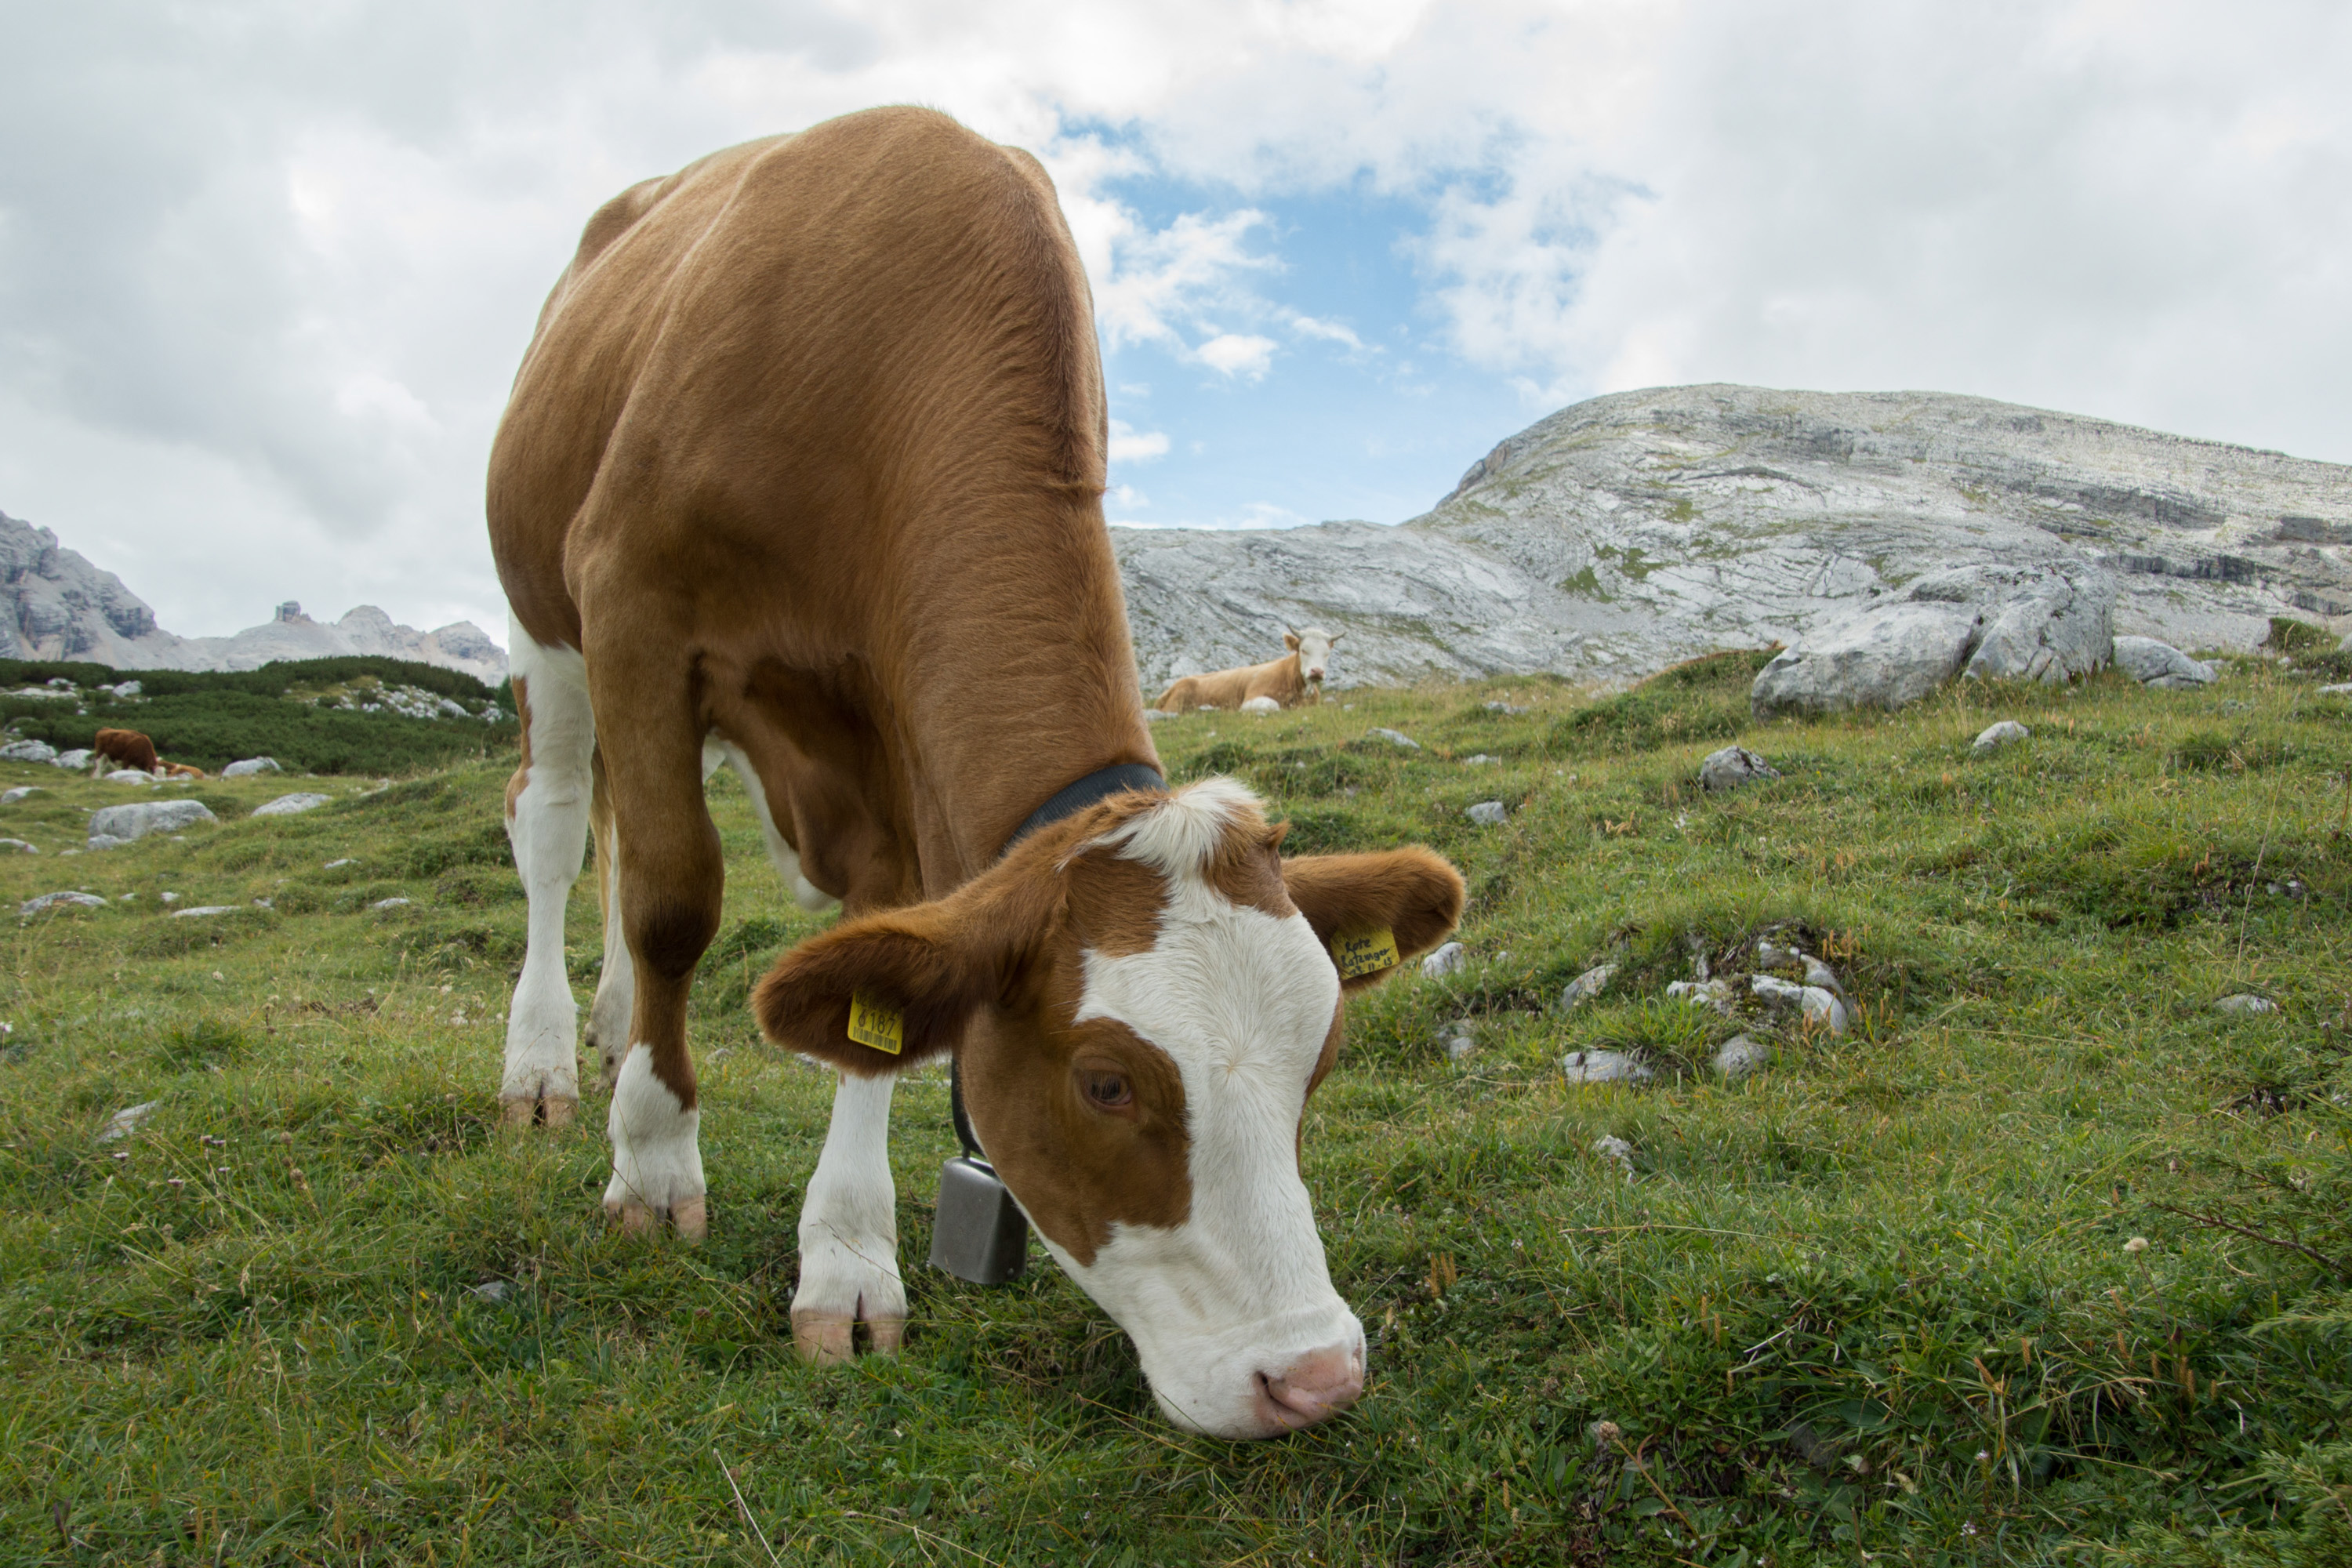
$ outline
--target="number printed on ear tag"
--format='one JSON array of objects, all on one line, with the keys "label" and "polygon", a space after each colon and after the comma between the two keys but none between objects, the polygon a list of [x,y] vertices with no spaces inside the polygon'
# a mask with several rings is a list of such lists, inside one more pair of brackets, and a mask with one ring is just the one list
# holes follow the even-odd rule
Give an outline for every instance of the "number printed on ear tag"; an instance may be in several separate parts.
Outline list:
[{"label": "number printed on ear tag", "polygon": [[1341,979],[1351,979],[1395,966],[1401,962],[1392,931],[1387,927],[1338,936],[1331,942],[1332,956]]},{"label": "number printed on ear tag", "polygon": [[902,1015],[896,1010],[876,1004],[861,994],[853,994],[846,1036],[853,1042],[896,1056],[902,1053],[904,1043],[904,1026]]}]

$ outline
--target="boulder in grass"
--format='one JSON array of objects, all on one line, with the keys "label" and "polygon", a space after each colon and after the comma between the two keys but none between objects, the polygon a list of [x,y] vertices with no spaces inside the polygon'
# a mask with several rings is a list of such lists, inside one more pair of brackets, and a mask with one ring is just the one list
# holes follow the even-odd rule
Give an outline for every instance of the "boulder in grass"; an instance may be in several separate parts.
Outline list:
[{"label": "boulder in grass", "polygon": [[24,785],[15,787],[0,793],[0,805],[11,805],[27,797],[32,794],[40,792],[39,786]]},{"label": "boulder in grass", "polygon": [[95,753],[88,748],[78,748],[56,755],[51,761],[51,764],[62,770],[77,772],[91,765]]},{"label": "boulder in grass", "polygon": [[276,773],[284,771],[275,759],[264,756],[231,762],[222,769],[220,776],[224,778],[246,777],[266,773]]},{"label": "boulder in grass", "polygon": [[250,815],[255,817],[286,816],[302,813],[331,803],[333,797],[325,794],[310,793],[298,793],[277,798],[255,809]]},{"label": "boulder in grass", "polygon": [[1590,1084],[1619,1082],[1639,1084],[1650,1082],[1655,1076],[1652,1068],[1633,1054],[1605,1049],[1591,1049],[1570,1052],[1562,1058],[1561,1067],[1567,1081],[1579,1084]]},{"label": "boulder in grass", "polygon": [[11,837],[0,837],[0,852],[5,852],[38,855],[39,851],[37,847],[26,841]]},{"label": "boulder in grass", "polygon": [[101,834],[93,834],[87,839],[85,849],[94,852],[109,850],[125,846],[132,842],[131,838]]},{"label": "boulder in grass", "polygon": [[1735,746],[1721,749],[1706,756],[1701,764],[1699,776],[1702,787],[1711,793],[1718,793],[1737,788],[1752,782],[1782,776],[1763,757],[1743,748]]},{"label": "boulder in grass", "polygon": [[103,897],[76,890],[62,890],[39,896],[20,904],[20,915],[27,917],[53,910],[66,908],[104,908],[109,901]]},{"label": "boulder in grass", "polygon": [[2024,726],[2013,721],[2004,720],[1987,728],[1972,741],[1972,753],[1984,754],[1997,751],[2011,743],[2030,738],[2031,731]]},{"label": "boulder in grass", "polygon": [[1723,1044],[1715,1053],[1711,1062],[1716,1071],[1728,1080],[1743,1078],[1769,1065],[1771,1058],[1770,1047],[1742,1034]]},{"label": "boulder in grass", "polygon": [[116,769],[102,775],[104,782],[116,784],[151,785],[156,782],[154,775],[139,769]]},{"label": "boulder in grass", "polygon": [[1368,731],[1368,738],[1379,738],[1401,749],[1422,750],[1420,743],[1394,729],[1384,727],[1375,727]]},{"label": "boulder in grass", "polygon": [[2145,687],[2165,689],[2188,689],[2212,683],[2220,672],[2212,666],[2194,659],[2168,644],[2145,637],[2118,637],[2114,639],[2114,660],[2116,667]]},{"label": "boulder in grass", "polygon": [[1775,1006],[1796,1006],[1805,1017],[1824,1026],[1831,1036],[1843,1036],[1848,1023],[1847,1011],[1842,1000],[1829,989],[1815,985],[1800,985],[1768,975],[1759,974],[1751,977],[1751,990],[1759,998]]},{"label": "boulder in grass", "polygon": [[1475,804],[1465,809],[1465,815],[1471,821],[1482,826],[1491,826],[1503,825],[1507,818],[1506,807],[1498,800]]},{"label": "boulder in grass", "polygon": [[56,749],[45,742],[36,739],[22,739],[0,746],[0,761],[32,763],[52,763],[58,757]]},{"label": "boulder in grass", "polygon": [[199,823],[216,822],[215,815],[199,801],[184,799],[139,803],[108,807],[96,812],[89,822],[89,831],[93,839],[103,837],[127,841],[157,832],[175,832]]}]

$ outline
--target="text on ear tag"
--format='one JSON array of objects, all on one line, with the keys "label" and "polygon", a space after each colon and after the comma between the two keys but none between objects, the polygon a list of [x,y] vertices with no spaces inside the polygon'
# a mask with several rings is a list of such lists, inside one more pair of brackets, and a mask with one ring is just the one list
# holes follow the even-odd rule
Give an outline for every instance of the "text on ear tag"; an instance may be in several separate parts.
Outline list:
[{"label": "text on ear tag", "polygon": [[1351,979],[1395,966],[1402,961],[1392,931],[1386,927],[1337,936],[1330,944],[1332,956],[1341,979]]},{"label": "text on ear tag", "polygon": [[904,1043],[903,1016],[896,1010],[876,1004],[861,994],[853,994],[847,1030],[850,1041],[896,1056],[902,1053]]}]

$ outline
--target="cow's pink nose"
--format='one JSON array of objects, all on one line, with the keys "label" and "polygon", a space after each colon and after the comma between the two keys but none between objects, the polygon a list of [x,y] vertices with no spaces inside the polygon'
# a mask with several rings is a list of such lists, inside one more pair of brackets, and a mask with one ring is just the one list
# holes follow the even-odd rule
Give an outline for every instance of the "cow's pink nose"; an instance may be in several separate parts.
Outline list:
[{"label": "cow's pink nose", "polygon": [[1278,1374],[1258,1373],[1262,1412],[1278,1430],[1295,1430],[1318,1422],[1355,1403],[1363,1389],[1363,1358],[1360,1346],[1328,1346],[1307,1354]]}]

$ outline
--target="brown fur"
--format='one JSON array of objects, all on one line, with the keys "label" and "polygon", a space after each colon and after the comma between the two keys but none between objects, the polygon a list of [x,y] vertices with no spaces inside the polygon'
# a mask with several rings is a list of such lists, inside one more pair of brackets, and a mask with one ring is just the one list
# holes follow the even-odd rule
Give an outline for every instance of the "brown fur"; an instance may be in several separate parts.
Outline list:
[{"label": "brown fur", "polygon": [[949,892],[986,864],[1039,798],[1113,763],[1158,763],[1139,710],[1119,583],[1101,517],[1106,416],[1086,279],[1047,180],[1036,163],[924,110],[877,110],[718,153],[607,203],[548,301],[497,438],[488,495],[493,550],[511,606],[534,641],[584,652],[614,824],[632,848],[619,913],[639,972],[632,1036],[653,1046],[655,1074],[693,1104],[684,1039],[685,983],[718,918],[721,860],[700,796],[699,743],[715,730],[750,754],[806,877],[858,912]]},{"label": "brown fur", "polygon": [[204,770],[192,765],[159,761],[156,772],[168,778],[200,780],[208,776]]},{"label": "brown fur", "polygon": [[149,736],[134,731],[108,728],[98,731],[92,746],[94,771],[102,771],[104,763],[111,762],[122,768],[153,773],[158,768],[157,752]]}]

